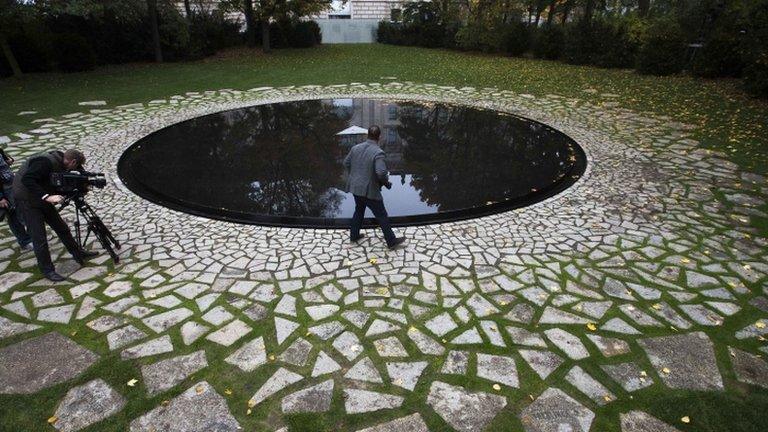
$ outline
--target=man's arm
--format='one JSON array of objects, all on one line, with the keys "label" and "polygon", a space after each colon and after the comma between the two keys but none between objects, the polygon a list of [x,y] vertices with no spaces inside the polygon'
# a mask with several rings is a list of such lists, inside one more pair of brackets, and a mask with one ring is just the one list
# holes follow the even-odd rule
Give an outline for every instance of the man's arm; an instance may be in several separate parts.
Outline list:
[{"label": "man's arm", "polygon": [[385,155],[382,151],[375,156],[374,161],[374,166],[376,175],[381,185],[386,186],[389,184],[388,175],[388,171],[385,160]]},{"label": "man's arm", "polygon": [[31,197],[36,197],[42,200],[44,200],[48,195],[41,185],[49,181],[49,180],[52,169],[52,163],[47,159],[42,157],[33,159],[30,162],[27,171],[21,180],[22,184],[28,189]]},{"label": "man's arm", "polygon": [[343,163],[344,166],[346,171],[349,172],[351,169],[351,155],[352,151],[350,150],[344,160]]}]

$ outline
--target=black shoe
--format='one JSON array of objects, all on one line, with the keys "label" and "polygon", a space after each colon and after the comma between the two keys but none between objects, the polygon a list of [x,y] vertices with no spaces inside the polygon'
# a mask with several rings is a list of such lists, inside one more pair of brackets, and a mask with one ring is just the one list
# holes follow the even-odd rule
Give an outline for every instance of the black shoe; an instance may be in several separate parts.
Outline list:
[{"label": "black shoe", "polygon": [[62,276],[54,271],[52,271],[45,274],[45,278],[53,282],[59,282],[67,280]]},{"label": "black shoe", "polygon": [[396,237],[393,242],[389,243],[388,246],[389,249],[394,249],[398,247],[398,246],[402,244],[406,241],[405,237]]},{"label": "black shoe", "polygon": [[359,242],[359,241],[365,237],[365,234],[362,234],[362,233],[357,236],[359,237],[354,238],[350,238],[350,242],[355,243]]}]

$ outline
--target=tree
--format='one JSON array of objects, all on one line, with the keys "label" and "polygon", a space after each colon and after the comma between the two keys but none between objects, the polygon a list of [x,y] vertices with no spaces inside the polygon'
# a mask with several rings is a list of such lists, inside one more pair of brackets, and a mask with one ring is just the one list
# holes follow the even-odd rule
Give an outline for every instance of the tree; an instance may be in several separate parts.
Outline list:
[{"label": "tree", "polygon": [[23,73],[11,48],[8,40],[9,34],[5,33],[12,27],[12,23],[18,23],[21,17],[24,12],[23,5],[16,0],[0,0],[0,47],[6,60],[11,68],[12,72],[15,77],[21,77]]},{"label": "tree", "polygon": [[163,62],[162,50],[160,42],[159,27],[158,21],[157,4],[157,0],[147,0],[147,4],[152,35],[155,57],[155,61],[159,63]]},{"label": "tree", "polygon": [[258,22],[262,30],[262,49],[267,53],[271,51],[270,40],[270,23],[287,19],[294,20],[320,13],[330,8],[332,0],[223,0],[221,6],[226,9],[244,12],[246,19],[246,29],[249,46],[255,46],[255,22]]}]

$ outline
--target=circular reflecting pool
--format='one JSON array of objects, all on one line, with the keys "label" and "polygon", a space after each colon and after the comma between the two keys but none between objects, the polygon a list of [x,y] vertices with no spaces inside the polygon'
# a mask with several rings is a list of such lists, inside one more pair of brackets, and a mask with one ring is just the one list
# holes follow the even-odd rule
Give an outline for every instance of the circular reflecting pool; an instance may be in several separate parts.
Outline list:
[{"label": "circular reflecting pool", "polygon": [[147,136],[130,147],[119,160],[118,170],[123,183],[138,195],[165,206],[205,217],[255,224],[312,227],[335,227],[347,225],[355,207],[353,197],[343,191],[344,179],[343,159],[353,145],[366,139],[365,130],[375,123],[383,129],[379,144],[384,150],[393,188],[383,190],[385,204],[394,225],[411,225],[471,218],[529,205],[556,194],[574,183],[585,171],[586,159],[582,149],[569,137],[543,124],[504,113],[450,104],[357,98],[285,102],[221,112],[178,123]]}]

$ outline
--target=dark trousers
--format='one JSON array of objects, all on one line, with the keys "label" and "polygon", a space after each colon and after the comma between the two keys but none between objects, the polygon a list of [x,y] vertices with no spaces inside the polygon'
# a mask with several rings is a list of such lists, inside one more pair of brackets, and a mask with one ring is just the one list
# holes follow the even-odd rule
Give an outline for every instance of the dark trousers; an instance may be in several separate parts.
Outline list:
[{"label": "dark trousers", "polygon": [[[31,242],[31,238],[26,229],[21,214],[19,210],[11,211],[8,209],[0,209],[0,212],[4,212],[10,229],[16,238],[19,245],[23,247]],[[16,204],[13,198],[11,187],[4,187],[4,196],[13,208]]]},{"label": "dark trousers", "polygon": [[77,244],[69,228],[63,220],[53,205],[46,203],[41,206],[32,206],[26,201],[18,201],[17,204],[21,210],[22,214],[27,225],[27,229],[32,239],[35,253],[40,271],[44,274],[51,272],[55,270],[51,257],[48,243],[45,224],[48,224],[54,231],[70,253],[76,259],[81,259],[80,248]]},{"label": "dark trousers", "polygon": [[387,213],[384,205],[383,200],[375,200],[360,196],[354,195],[355,204],[356,204],[354,213],[351,224],[350,239],[354,241],[360,237],[360,231],[363,221],[366,208],[370,208],[381,228],[388,246],[394,242],[396,237],[391,227]]}]

